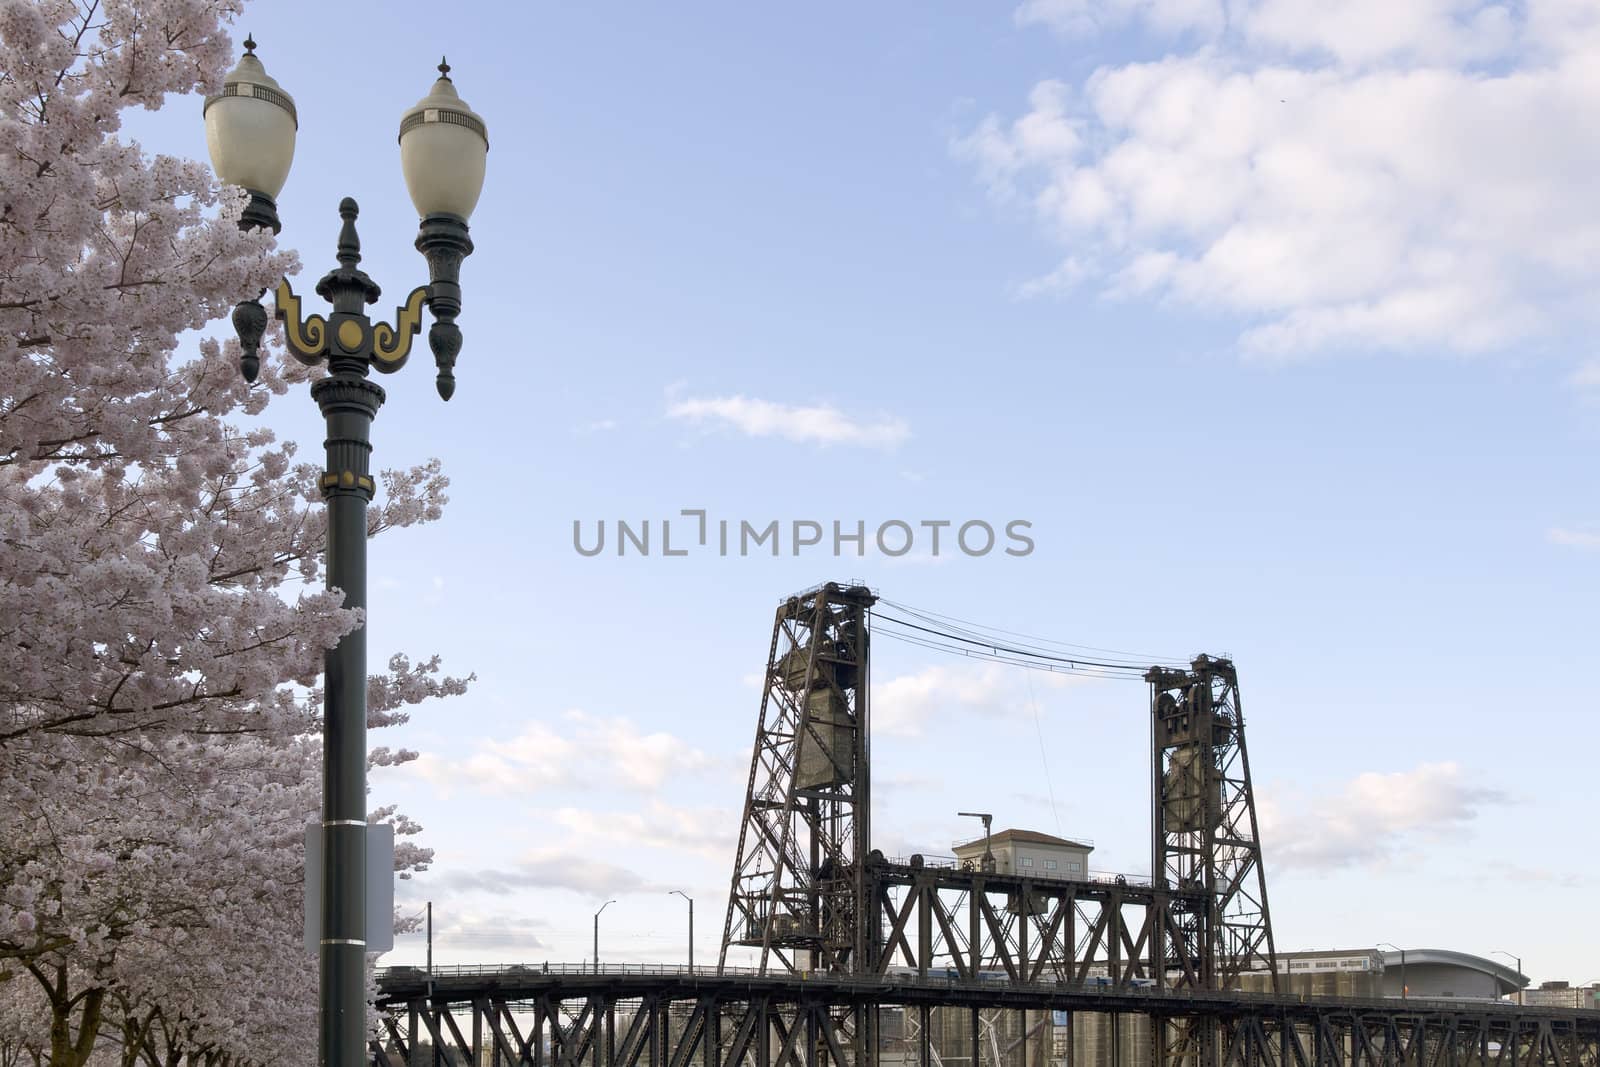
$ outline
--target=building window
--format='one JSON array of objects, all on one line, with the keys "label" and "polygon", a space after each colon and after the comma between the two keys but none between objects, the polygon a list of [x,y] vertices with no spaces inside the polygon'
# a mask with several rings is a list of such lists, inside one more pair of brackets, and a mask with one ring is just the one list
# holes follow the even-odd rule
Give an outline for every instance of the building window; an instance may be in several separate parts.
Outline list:
[{"label": "building window", "polygon": [[1023,856],[1020,861],[1020,865],[1026,868],[1030,868],[1034,866],[1033,857]]},{"label": "building window", "polygon": [[1057,861],[1049,859],[1044,860],[1044,868],[1047,870],[1056,870],[1058,867]]},{"label": "building window", "polygon": [[1080,862],[1076,860],[1070,860],[1067,865],[1067,869],[1072,872],[1078,872],[1082,870],[1082,866]]}]

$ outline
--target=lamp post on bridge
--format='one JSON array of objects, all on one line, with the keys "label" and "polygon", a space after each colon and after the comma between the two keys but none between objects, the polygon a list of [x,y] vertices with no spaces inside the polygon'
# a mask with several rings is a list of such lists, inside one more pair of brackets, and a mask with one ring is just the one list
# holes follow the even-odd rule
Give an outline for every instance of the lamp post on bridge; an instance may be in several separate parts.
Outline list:
[{"label": "lamp post on bridge", "polygon": [[[444,62],[429,94],[402,116],[398,130],[402,172],[421,225],[415,245],[428,262],[430,284],[414,289],[398,309],[396,323],[372,322],[364,307],[379,300],[380,288],[361,269],[356,201],[343,198],[336,267],[318,282],[315,292],[332,304],[332,314],[301,316],[301,299],[284,279],[276,289],[276,316],[284,321],[288,352],[303,365],[326,363],[330,373],[310,389],[327,423],[326,468],[317,483],[327,508],[326,587],[343,591],[345,608],[366,608],[367,506],[376,491],[370,468],[370,427],[385,395],[369,372],[394,373],[406,362],[426,304],[435,319],[427,337],[437,365],[437,391],[447,401],[454,391],[453,367],[462,342],[456,320],[461,307],[460,265],[473,250],[467,224],[482,189],[488,145],[484,121],[460,101]],[[365,1024],[367,811],[366,806],[366,647],[364,621],[325,655],[323,794],[321,829],[321,914],[317,917],[319,949],[319,1064],[323,1067],[361,1067],[367,1062]],[[207,142],[215,173],[226,184],[242,186],[251,196],[239,227],[281,229],[276,202],[292,164],[298,121],[293,99],[267,74],[248,37],[245,54],[204,108]],[[248,382],[259,374],[259,346],[268,318],[258,298],[238,305],[232,318],[242,346],[241,371]]]},{"label": "lamp post on bridge", "polygon": [[669,895],[675,894],[685,899],[688,905],[688,968],[691,975],[694,970],[694,900],[682,891],[677,889],[669,891]]},{"label": "lamp post on bridge", "polygon": [[1379,943],[1377,947],[1383,948],[1385,947],[1393,949],[1400,954],[1401,970],[1402,999],[1408,999],[1408,988],[1406,980],[1406,950],[1398,946],[1391,943]]},{"label": "lamp post on bridge", "polygon": [[[1515,961],[1516,971],[1519,979],[1524,980],[1524,987],[1526,983],[1526,977],[1523,973],[1522,966],[1522,961],[1520,957],[1504,950],[1493,950],[1490,954],[1499,954]],[[1522,993],[1522,988],[1517,989],[1517,1003],[1521,1005],[1524,1001]]]},{"label": "lamp post on bridge", "polygon": [[598,933],[600,916],[608,905],[617,901],[613,899],[604,902],[594,915],[593,941],[592,972],[598,974]]}]

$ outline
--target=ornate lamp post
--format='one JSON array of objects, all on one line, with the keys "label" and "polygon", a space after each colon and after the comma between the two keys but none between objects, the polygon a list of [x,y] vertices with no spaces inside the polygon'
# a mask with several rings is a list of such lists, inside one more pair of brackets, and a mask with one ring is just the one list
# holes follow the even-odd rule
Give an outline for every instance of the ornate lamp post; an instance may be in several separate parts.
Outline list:
[{"label": "ornate lamp post", "polygon": [[[397,311],[396,323],[372,322],[363,309],[379,299],[380,288],[361,270],[356,201],[347,197],[338,205],[342,223],[337,245],[338,266],[319,281],[315,292],[333,305],[331,315],[302,315],[301,302],[285,279],[276,289],[276,315],[285,322],[289,353],[306,366],[326,362],[330,373],[310,389],[327,422],[326,467],[318,482],[328,509],[327,587],[342,590],[346,608],[366,608],[367,506],[375,493],[370,468],[370,426],[386,395],[368,373],[392,373],[405,364],[426,303],[434,318],[428,337],[437,367],[437,391],[448,401],[454,390],[454,364],[462,342],[456,319],[461,307],[460,263],[473,249],[467,222],[482,190],[488,144],[485,124],[458,97],[445,62],[430,93],[402,116],[399,134],[402,171],[421,224],[416,246],[428,262],[430,284],[413,290]],[[363,624],[326,654],[320,941],[319,1063],[326,1067],[361,1067],[366,1061],[364,986],[366,939],[366,644]],[[207,141],[215,171],[224,182],[245,187],[251,199],[239,225],[280,230],[275,201],[292,165],[297,116],[292,99],[267,75],[248,38],[245,55],[204,109]],[[259,370],[258,348],[267,320],[259,300],[242,302],[233,315],[243,350],[241,370],[253,382]]]}]

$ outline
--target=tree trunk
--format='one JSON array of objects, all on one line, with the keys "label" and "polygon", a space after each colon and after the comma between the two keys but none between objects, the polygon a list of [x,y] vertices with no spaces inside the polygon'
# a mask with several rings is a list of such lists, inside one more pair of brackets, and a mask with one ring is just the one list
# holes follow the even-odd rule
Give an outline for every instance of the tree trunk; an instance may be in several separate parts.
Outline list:
[{"label": "tree trunk", "polygon": [[[84,1067],[94,1047],[99,1031],[105,990],[101,988],[90,989],[73,996],[68,996],[67,967],[58,966],[54,983],[46,981],[41,972],[30,967],[46,989],[51,1009],[51,1044],[50,1067]],[[77,1035],[72,1034],[74,1015],[78,1015]]]},{"label": "tree trunk", "polygon": [[132,1013],[131,1006],[124,1004],[122,1031],[123,1036],[120,1067],[138,1067],[139,1061],[158,1012],[157,1008],[151,1008],[141,1020]]}]

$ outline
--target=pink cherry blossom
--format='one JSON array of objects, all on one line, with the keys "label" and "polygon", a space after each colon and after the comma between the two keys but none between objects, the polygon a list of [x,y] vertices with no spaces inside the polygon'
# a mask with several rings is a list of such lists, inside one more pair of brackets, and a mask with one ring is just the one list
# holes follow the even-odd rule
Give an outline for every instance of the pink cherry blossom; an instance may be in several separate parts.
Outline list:
[{"label": "pink cherry blossom", "polygon": [[[194,94],[215,91],[235,54],[225,27],[242,9],[238,0],[0,0],[0,389],[0,1058],[75,1067],[95,1061],[234,1064],[313,1061],[316,965],[301,949],[302,827],[319,811],[321,655],[359,620],[322,586],[325,515],[313,488],[317,468],[250,420],[307,375],[286,365],[270,333],[259,384],[249,389],[239,375],[237,343],[198,338],[195,332],[298,265],[268,234],[237,229],[244,198],[197,161],[152,155],[119,136],[123,108],[198,107]],[[414,703],[463,692],[467,681],[442,676],[437,658],[395,656],[369,685],[371,727],[401,724]],[[386,475],[368,527],[374,536],[439,517],[448,480],[433,463]],[[432,852],[408,839],[396,847],[398,873],[427,869]],[[389,806],[372,813],[411,840],[421,828]],[[403,764],[416,753],[379,745],[371,766]]]}]

